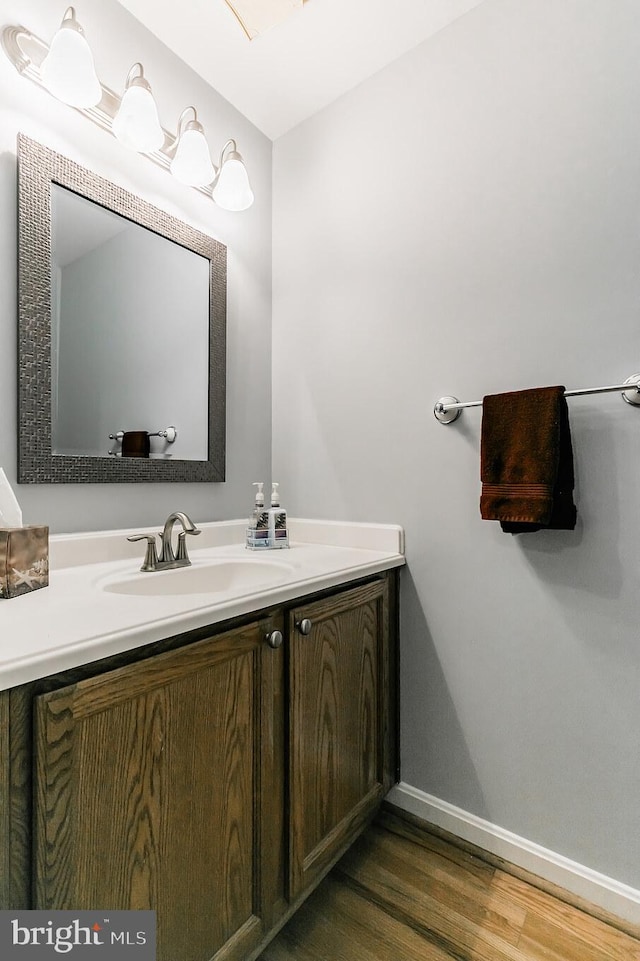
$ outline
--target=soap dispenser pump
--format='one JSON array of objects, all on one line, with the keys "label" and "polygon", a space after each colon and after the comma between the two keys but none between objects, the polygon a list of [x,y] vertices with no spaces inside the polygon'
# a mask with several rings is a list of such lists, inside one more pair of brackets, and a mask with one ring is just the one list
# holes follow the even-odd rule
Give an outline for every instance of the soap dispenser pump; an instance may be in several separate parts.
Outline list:
[{"label": "soap dispenser pump", "polygon": [[271,548],[285,548],[289,546],[288,540],[287,517],[287,513],[280,505],[280,500],[278,491],[279,485],[277,482],[272,482],[271,506],[268,512],[269,518],[269,541]]},{"label": "soap dispenser pump", "polygon": [[254,482],[253,486],[257,487],[254,508],[250,516],[246,534],[246,547],[251,550],[264,549],[269,548],[269,513],[265,509],[264,502],[264,483],[260,482]]}]

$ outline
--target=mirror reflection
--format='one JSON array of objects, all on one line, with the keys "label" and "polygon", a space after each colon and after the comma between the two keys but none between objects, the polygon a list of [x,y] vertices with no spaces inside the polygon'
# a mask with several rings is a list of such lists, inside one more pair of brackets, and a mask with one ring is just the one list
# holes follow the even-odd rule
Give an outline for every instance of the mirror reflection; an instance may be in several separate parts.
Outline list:
[{"label": "mirror reflection", "polygon": [[226,400],[226,247],[216,239],[21,133],[18,137],[18,479],[20,483],[69,483],[222,482],[225,478]]},{"label": "mirror reflection", "polygon": [[[51,184],[52,445],[54,454],[100,456],[142,456],[205,460],[208,453],[209,260],[62,187]],[[168,426],[176,428],[175,440],[170,444],[166,436]],[[172,329],[161,323],[164,316],[173,320]]]}]

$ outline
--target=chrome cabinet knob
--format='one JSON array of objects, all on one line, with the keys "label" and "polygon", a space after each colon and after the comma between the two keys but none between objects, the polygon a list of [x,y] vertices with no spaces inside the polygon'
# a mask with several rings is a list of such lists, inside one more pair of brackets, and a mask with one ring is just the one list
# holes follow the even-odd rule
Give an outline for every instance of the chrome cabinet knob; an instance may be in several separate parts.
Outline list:
[{"label": "chrome cabinet knob", "polygon": [[271,648],[276,649],[280,647],[283,642],[283,633],[279,630],[275,630],[271,632],[266,634],[265,638],[267,642]]},{"label": "chrome cabinet knob", "polygon": [[304,618],[296,622],[296,627],[300,633],[304,636],[308,636],[311,632],[312,628],[312,622],[309,618]]}]

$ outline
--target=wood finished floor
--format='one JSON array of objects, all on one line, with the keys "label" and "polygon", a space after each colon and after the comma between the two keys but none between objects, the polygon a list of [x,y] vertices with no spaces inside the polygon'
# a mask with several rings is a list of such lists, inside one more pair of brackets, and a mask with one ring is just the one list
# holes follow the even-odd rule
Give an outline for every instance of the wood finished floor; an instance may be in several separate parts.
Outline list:
[{"label": "wood finished floor", "polygon": [[640,961],[640,940],[616,926],[605,922],[441,837],[428,833],[387,812],[367,831],[263,953],[260,961],[429,961],[635,961]]}]

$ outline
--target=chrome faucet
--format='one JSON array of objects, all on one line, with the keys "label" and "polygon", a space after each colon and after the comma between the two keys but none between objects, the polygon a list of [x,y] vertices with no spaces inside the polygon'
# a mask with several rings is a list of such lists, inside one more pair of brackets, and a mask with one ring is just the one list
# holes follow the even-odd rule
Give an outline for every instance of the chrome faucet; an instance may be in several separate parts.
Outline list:
[{"label": "chrome faucet", "polygon": [[[188,557],[186,546],[186,534],[197,535],[201,533],[186,514],[180,511],[171,513],[166,521],[161,535],[162,541],[161,554],[158,563],[167,567],[174,567],[189,566],[191,562]],[[178,535],[178,548],[177,555],[173,553],[172,540],[173,526],[179,520],[183,529]]]},{"label": "chrome faucet", "polygon": [[[191,562],[188,556],[186,541],[186,535],[197,535],[201,532],[184,512],[177,511],[169,515],[160,534],[161,540],[161,552],[159,557],[157,553],[155,534],[143,534],[131,535],[126,539],[132,542],[146,539],[147,547],[141,571],[150,572],[190,566]],[[183,528],[178,535],[177,554],[173,551],[172,539],[173,527],[178,520]]]}]

